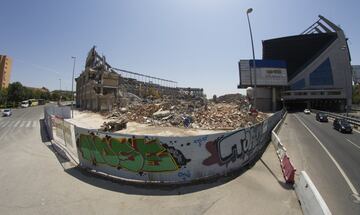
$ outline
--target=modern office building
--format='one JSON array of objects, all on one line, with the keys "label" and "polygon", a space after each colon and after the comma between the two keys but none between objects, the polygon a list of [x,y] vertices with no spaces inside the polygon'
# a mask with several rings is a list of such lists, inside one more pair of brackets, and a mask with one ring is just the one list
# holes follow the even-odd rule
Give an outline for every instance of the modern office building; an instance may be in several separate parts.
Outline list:
[{"label": "modern office building", "polygon": [[[283,101],[288,108],[295,108],[299,109],[308,108],[313,108],[337,111],[343,111],[352,106],[352,68],[350,63],[351,59],[346,37],[342,29],[322,16],[319,16],[318,20],[303,32],[299,35],[285,37],[266,40],[262,41],[263,49],[263,60],[281,60],[286,62],[287,76],[288,81],[287,85],[282,88],[280,94],[273,94],[278,97],[272,99],[278,102]],[[257,96],[262,97],[260,91]],[[267,109],[262,107],[257,107],[260,109]]]},{"label": "modern office building", "polygon": [[11,71],[12,65],[12,59],[8,56],[4,55],[0,55],[0,89],[3,88],[7,88],[9,84]]}]

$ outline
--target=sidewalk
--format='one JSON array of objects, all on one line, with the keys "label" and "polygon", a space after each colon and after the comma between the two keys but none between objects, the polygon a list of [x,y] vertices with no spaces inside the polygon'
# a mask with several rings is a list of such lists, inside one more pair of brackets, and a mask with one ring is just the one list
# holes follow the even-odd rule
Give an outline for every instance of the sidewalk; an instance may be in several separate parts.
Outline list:
[{"label": "sidewalk", "polygon": [[[134,186],[117,183],[95,177],[90,174],[83,174],[72,168],[65,169],[69,174],[92,187],[98,187],[102,189],[91,189],[82,192],[87,196],[100,195],[104,197],[95,201],[86,203],[102,205],[101,211],[94,211],[100,213],[112,214],[120,210],[124,214],[136,214],[140,213],[155,214],[212,214],[216,215],[223,214],[277,214],[303,214],[292,186],[285,183],[273,145],[270,143],[267,148],[262,157],[253,167],[247,170],[235,179],[222,178],[217,181],[194,185],[189,185],[172,188],[163,188]],[[87,211],[79,210],[74,208],[72,211],[85,212]],[[112,203],[121,201],[121,205]],[[105,199],[112,199],[111,203]]]}]

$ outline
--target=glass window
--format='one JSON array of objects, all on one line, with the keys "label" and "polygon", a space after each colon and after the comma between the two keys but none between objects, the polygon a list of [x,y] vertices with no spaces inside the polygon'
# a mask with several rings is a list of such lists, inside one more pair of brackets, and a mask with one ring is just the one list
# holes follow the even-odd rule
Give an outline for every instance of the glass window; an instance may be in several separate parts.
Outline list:
[{"label": "glass window", "polygon": [[296,82],[292,85],[289,87],[293,90],[297,90],[305,88],[305,81],[306,80],[302,79]]},{"label": "glass window", "polygon": [[325,85],[333,85],[333,81],[332,70],[329,58],[328,58],[318,67],[310,74],[309,79],[310,85],[314,86]]},{"label": "glass window", "polygon": [[295,92],[294,95],[307,95],[307,93],[305,92]]},{"label": "glass window", "polygon": [[341,95],[341,92],[339,91],[332,91],[328,92],[328,95]]}]

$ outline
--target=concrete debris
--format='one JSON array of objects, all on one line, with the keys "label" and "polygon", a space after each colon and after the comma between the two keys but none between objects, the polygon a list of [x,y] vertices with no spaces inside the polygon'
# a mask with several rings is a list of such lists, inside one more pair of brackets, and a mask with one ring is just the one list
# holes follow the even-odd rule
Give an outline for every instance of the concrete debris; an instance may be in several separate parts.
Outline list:
[{"label": "concrete debris", "polygon": [[250,114],[249,104],[245,97],[239,94],[231,94],[229,95],[217,97],[215,102],[211,100],[207,100],[202,97],[195,97],[190,100],[172,99],[169,97],[165,97],[161,99],[137,101],[133,103],[129,102],[126,108],[115,108],[112,112],[107,115],[107,118],[116,120],[120,118],[139,123],[148,124],[155,126],[169,127],[170,126],[190,128],[220,130],[235,129],[241,127],[246,127],[264,120],[267,116],[266,114],[259,112],[256,114]]},{"label": "concrete debris", "polygon": [[105,122],[103,124],[100,129],[100,130],[109,132],[113,132],[125,129],[127,128],[127,122],[129,122],[125,119],[120,119],[120,120]]},{"label": "concrete debris", "polygon": [[169,115],[172,113],[168,110],[164,110],[164,112],[161,107],[160,110],[156,111],[158,112],[153,113],[153,117],[158,119],[161,118],[164,120],[169,119]]}]

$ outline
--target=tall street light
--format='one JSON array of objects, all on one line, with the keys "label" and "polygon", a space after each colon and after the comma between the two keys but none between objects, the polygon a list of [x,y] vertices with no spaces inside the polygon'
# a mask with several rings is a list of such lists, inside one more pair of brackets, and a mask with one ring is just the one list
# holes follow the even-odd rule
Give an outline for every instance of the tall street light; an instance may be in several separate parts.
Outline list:
[{"label": "tall street light", "polygon": [[59,101],[59,105],[61,102],[61,78],[59,78],[60,87],[59,96],[60,96]]},{"label": "tall street light", "polygon": [[[251,73],[254,73],[254,94],[253,92],[254,98],[254,105],[253,103],[255,110],[256,108],[256,71],[255,56],[253,40],[252,31],[250,22],[249,18],[249,14],[254,10],[251,8],[249,8],[246,13],[247,14],[247,18],[249,27],[250,34],[252,47],[253,61],[253,72]],[[253,74],[250,74],[250,78],[252,75]]]},{"label": "tall street light", "polygon": [[72,56],[71,58],[73,59],[73,66],[72,81],[72,90],[71,88],[72,96],[71,107],[72,119],[74,116],[74,112],[73,114],[74,110],[73,104],[74,100],[74,90],[73,92],[74,79],[75,67],[76,61],[76,57]]}]

